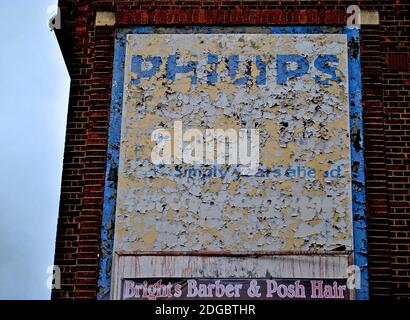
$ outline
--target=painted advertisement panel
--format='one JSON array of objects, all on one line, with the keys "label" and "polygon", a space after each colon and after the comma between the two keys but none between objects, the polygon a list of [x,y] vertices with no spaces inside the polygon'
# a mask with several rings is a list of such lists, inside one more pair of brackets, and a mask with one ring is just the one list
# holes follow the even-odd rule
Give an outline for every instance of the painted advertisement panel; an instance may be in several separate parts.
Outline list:
[{"label": "painted advertisement panel", "polygon": [[164,251],[226,251],[237,252],[280,250],[348,250],[353,249],[347,55],[347,37],[343,34],[164,34],[150,35],[132,34],[127,37],[116,216],[114,249],[119,252]]},{"label": "painted advertisement panel", "polygon": [[[187,279],[313,279],[347,281],[350,299],[368,299],[366,230],[359,41],[359,32],[353,28],[309,27],[227,27],[187,26],[178,28],[154,27],[138,27],[117,30],[116,34],[106,178],[102,224],[98,299],[123,299],[123,280],[182,278]],[[353,269],[355,286],[351,286]]]}]

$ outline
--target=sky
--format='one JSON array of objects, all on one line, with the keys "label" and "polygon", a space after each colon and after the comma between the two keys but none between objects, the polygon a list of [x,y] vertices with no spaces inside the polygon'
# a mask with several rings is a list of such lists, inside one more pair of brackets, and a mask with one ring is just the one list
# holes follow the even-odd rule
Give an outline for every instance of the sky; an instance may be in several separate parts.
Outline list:
[{"label": "sky", "polygon": [[6,0],[2,2],[0,13],[0,37],[1,41],[0,60],[0,232],[1,253],[0,258],[0,299],[50,299],[50,291],[47,287],[47,280],[50,276],[46,269],[53,263],[64,145],[69,88],[70,80],[55,35],[48,29],[48,20],[56,6],[57,0]]}]

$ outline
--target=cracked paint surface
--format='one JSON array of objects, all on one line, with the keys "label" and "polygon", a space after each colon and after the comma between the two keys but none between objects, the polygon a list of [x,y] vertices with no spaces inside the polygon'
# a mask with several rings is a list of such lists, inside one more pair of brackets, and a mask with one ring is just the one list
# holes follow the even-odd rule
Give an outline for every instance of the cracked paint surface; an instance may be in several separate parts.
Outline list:
[{"label": "cracked paint surface", "polygon": [[[341,248],[349,251],[353,249],[352,236],[349,117],[347,85],[347,49],[346,36],[333,34],[296,35],[242,34],[177,34],[137,35],[128,35],[125,65],[124,90],[114,248],[120,252],[149,251],[193,251],[197,250],[220,251],[299,250],[313,249],[326,250]],[[222,177],[201,178],[175,176],[175,166],[169,165],[158,168],[151,163],[150,155],[155,143],[151,141],[151,133],[158,128],[172,129],[175,120],[181,120],[185,128],[260,129],[260,168],[264,171],[280,166],[284,168],[302,166],[317,170],[314,178],[291,178],[281,175],[277,177],[239,176],[229,173]],[[309,64],[306,74],[288,79],[283,85],[278,80],[277,55],[298,55],[306,58]],[[136,75],[132,68],[133,58],[137,55],[144,57],[161,57],[162,63],[154,75],[135,81]],[[315,68],[315,60],[320,54],[337,56],[337,76],[340,80],[323,83],[325,75]],[[176,54],[181,58],[181,64],[191,61],[197,61],[196,83],[193,84],[193,72],[178,73],[174,79],[167,79],[167,59]],[[221,57],[215,71],[218,80],[210,84],[209,54]],[[235,55],[242,57],[236,74],[231,78],[226,57]],[[325,171],[337,167],[342,168],[342,175],[336,179],[324,177]],[[265,83],[256,81],[262,69],[258,64],[257,55],[266,65]],[[230,173],[236,167],[221,166]],[[242,84],[240,79],[245,76],[249,80]],[[181,164],[182,169],[191,167]]]}]

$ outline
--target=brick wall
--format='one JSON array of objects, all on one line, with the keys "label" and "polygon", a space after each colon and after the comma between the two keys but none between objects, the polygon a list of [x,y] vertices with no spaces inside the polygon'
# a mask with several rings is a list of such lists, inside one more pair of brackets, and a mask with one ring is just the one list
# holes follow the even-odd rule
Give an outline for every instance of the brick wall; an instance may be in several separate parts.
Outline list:
[{"label": "brick wall", "polygon": [[186,24],[253,25],[344,25],[346,20],[346,7],[356,3],[363,10],[378,10],[380,18],[380,25],[363,25],[361,44],[366,167],[370,292],[372,299],[410,299],[410,293],[410,196],[409,144],[410,123],[409,34],[408,5],[403,1],[302,1],[233,1],[211,0],[193,1],[97,1],[59,0],[62,13],[62,30],[56,31],[71,77],[71,84],[58,229],[56,247],[55,264],[62,268],[62,289],[53,291],[53,298],[88,298],[95,299],[98,275],[98,260],[106,155],[115,26],[95,27],[96,11],[115,11],[117,25],[182,25]]}]

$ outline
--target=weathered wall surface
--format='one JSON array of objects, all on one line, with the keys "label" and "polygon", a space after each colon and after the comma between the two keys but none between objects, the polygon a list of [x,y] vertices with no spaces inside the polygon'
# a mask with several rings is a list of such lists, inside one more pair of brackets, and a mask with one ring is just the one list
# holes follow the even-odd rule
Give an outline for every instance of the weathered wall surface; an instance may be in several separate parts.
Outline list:
[{"label": "weathered wall surface", "polygon": [[[154,34],[150,35],[129,35],[127,39],[123,113],[114,244],[116,251],[222,251],[301,250],[313,249],[327,251],[342,247],[348,251],[353,251],[351,203],[349,108],[347,92],[347,35],[272,35],[266,34],[166,35]],[[258,167],[254,172],[242,173],[243,166],[234,164],[218,166],[218,173],[206,176],[214,167],[210,165],[164,164],[160,169],[152,163],[151,154],[157,143],[151,139],[153,131],[161,128],[170,131],[173,143],[176,138],[174,133],[175,121],[180,121],[184,130],[195,128],[205,132],[208,128],[225,130],[258,129],[261,135],[256,146],[259,152]],[[159,57],[161,61],[151,76],[142,77],[141,60],[133,61],[137,58],[147,60]],[[335,58],[334,62],[326,61],[334,70],[334,75],[323,73],[317,61],[327,55]],[[300,76],[286,74],[302,65],[288,59],[295,57],[309,64]],[[325,171],[341,169],[338,175],[325,177]],[[178,63],[171,67],[170,58],[178,56]],[[198,67],[181,69],[190,62],[196,63]],[[172,68],[179,68],[178,77],[172,78]],[[200,170],[196,175],[185,171],[193,168]],[[290,60],[281,65],[279,59]],[[145,70],[152,70],[149,62]],[[208,153],[204,150],[201,159]]]},{"label": "weathered wall surface", "polygon": [[[63,29],[57,32],[72,80],[70,96],[59,221],[57,233],[55,264],[60,265],[62,272],[62,289],[53,291],[53,298],[96,298],[103,200],[104,176],[106,167],[108,122],[111,94],[114,51],[114,34],[116,26],[143,25],[190,25],[194,24],[243,25],[345,25],[347,6],[352,5],[351,1],[324,1],[320,2],[272,1],[149,1],[59,0],[63,18]],[[409,147],[406,133],[409,129],[409,61],[408,57],[409,39],[407,12],[408,8],[404,1],[393,2],[385,0],[356,2],[363,9],[379,11],[380,25],[362,25],[361,46],[365,135],[367,212],[369,249],[370,293],[372,298],[407,298],[410,294],[409,253],[410,249],[409,230]],[[109,11],[115,13],[117,25],[95,27],[96,11]]]}]

